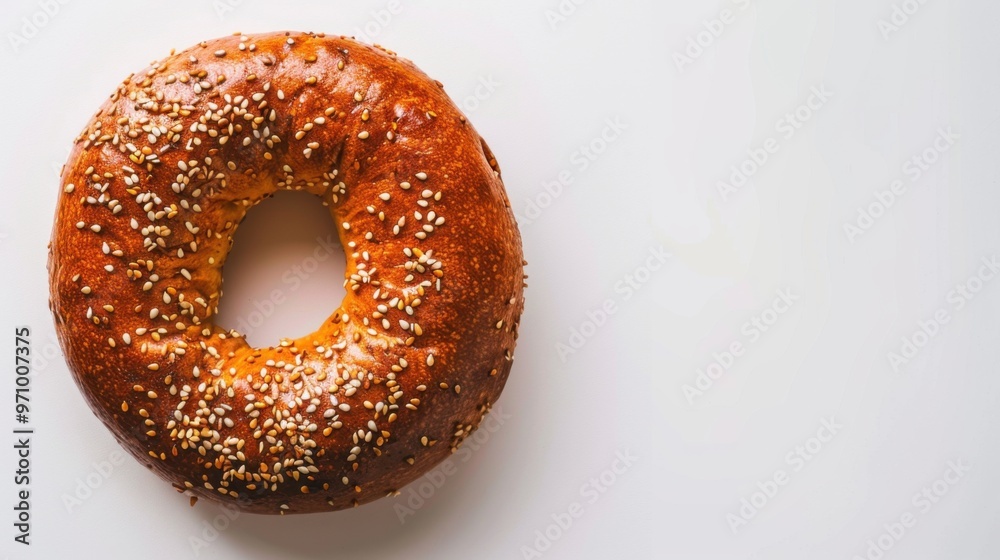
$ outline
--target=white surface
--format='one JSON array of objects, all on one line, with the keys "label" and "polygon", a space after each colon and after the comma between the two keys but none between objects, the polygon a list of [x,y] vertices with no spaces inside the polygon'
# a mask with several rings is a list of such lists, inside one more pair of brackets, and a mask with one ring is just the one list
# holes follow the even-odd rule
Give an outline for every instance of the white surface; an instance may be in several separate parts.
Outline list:
[{"label": "white surface", "polygon": [[[220,16],[211,2],[69,2],[15,52],[9,36],[42,9],[35,0],[2,2],[3,133],[0,139],[7,202],[0,207],[4,332],[30,324],[39,358],[33,380],[33,523],[30,549],[12,541],[14,451],[3,442],[3,550],[12,558],[172,558],[524,558],[558,513],[583,512],[542,554],[550,559],[619,558],[818,560],[865,557],[869,542],[909,511],[915,521],[884,555],[884,559],[995,558],[1000,541],[997,344],[1000,279],[989,283],[959,311],[948,293],[976,273],[981,258],[1000,254],[998,167],[1000,4],[929,0],[886,40],[878,27],[894,13],[891,0],[629,1],[561,0],[568,17],[553,28],[545,16],[559,1],[413,1],[383,25],[372,14],[387,3],[244,1]],[[183,497],[128,458],[105,478],[94,469],[119,449],[86,407],[54,347],[44,265],[60,167],[73,138],[119,80],[173,49],[227,33],[298,29],[353,34],[368,24],[371,38],[414,60],[462,102],[503,166],[507,189],[521,219],[531,284],[513,373],[499,405],[505,420],[479,447],[457,457],[455,470],[403,524],[395,507],[412,494],[341,513],[283,518],[243,515],[229,522],[213,503],[190,508]],[[227,271],[226,316],[238,321],[275,287],[289,296],[250,338],[261,343],[309,331],[335,306],[341,257],[329,259],[295,291],[281,277],[315,250],[315,237],[331,230],[317,202],[289,194],[257,210],[236,241],[240,262]],[[850,243],[842,226],[898,178],[907,190],[869,230]],[[940,309],[951,318],[909,364],[894,373],[887,356]],[[716,184],[770,138],[779,148],[739,192],[723,201]],[[672,57],[726,7],[735,20],[682,72]],[[736,341],[746,350],[705,394],[689,402],[682,389]],[[729,517],[780,469],[788,480],[749,523],[732,531]],[[902,167],[949,126],[960,137],[918,181]],[[929,508],[912,498],[960,459],[972,468]],[[628,128],[584,169],[579,150],[616,118]],[[799,298],[758,338],[744,323],[770,309],[781,289]],[[800,129],[789,129],[783,115],[808,101],[814,87],[834,92]],[[832,416],[843,428],[807,463],[793,456]],[[660,246],[674,255],[637,290],[622,283]],[[625,451],[639,458],[601,494],[589,485]],[[0,387],[2,424],[12,429],[12,372]],[[568,342],[574,327],[593,335],[562,361],[555,345]],[[608,300],[615,313],[593,331],[583,323]],[[89,479],[97,487],[70,512],[64,504]],[[541,193],[561,174],[571,180],[553,199]],[[208,538],[213,520],[226,528],[195,551],[191,538]],[[528,214],[531,201],[547,208]]]}]

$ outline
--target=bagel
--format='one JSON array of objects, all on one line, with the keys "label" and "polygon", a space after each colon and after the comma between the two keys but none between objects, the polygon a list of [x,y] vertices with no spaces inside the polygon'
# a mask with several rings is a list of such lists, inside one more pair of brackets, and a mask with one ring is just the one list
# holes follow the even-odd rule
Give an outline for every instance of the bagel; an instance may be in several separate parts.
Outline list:
[{"label": "bagel", "polygon": [[[50,306],[69,368],[90,407],[125,449],[194,502],[200,497],[236,504],[248,513],[285,514],[339,510],[391,495],[441,462],[479,425],[501,393],[511,368],[523,302],[524,264],[520,237],[494,155],[439,84],[391,51],[324,34],[282,32],[219,38],[169,56],[124,80],[79,134],[63,172],[49,254]],[[346,255],[345,298],[316,332],[266,348],[253,348],[241,334],[214,322],[222,292],[223,268],[239,224],[253,206],[282,189],[307,191],[328,205]]]}]

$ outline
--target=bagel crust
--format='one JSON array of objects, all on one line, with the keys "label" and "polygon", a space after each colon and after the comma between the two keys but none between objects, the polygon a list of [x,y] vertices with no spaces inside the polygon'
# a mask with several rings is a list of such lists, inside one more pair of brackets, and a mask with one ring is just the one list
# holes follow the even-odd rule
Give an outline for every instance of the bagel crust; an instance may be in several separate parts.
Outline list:
[{"label": "bagel crust", "polygon": [[[523,301],[523,258],[520,238],[495,160],[484,142],[437,82],[394,53],[343,37],[282,32],[259,35],[236,35],[206,42],[162,60],[123,81],[78,137],[64,170],[49,255],[50,304],[69,367],[93,411],[130,453],[176,487],[196,497],[237,503],[244,511],[273,514],[339,510],[393,494],[449,456],[478,425],[499,396],[510,371]],[[328,204],[346,254],[345,299],[315,333],[267,348],[252,348],[240,334],[215,323],[225,261],[239,223],[252,207],[278,190],[304,190]]]}]

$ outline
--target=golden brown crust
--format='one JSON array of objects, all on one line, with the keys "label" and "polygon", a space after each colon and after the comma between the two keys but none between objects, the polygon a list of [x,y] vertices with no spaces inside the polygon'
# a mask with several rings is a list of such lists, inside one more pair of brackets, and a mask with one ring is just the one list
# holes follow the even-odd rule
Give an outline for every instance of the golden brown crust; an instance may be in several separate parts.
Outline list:
[{"label": "golden brown crust", "polygon": [[[295,33],[218,38],[169,57],[126,79],[87,125],[65,167],[49,258],[51,306],[69,366],[93,410],[130,452],[178,488],[218,500],[240,500],[244,510],[262,513],[298,513],[341,509],[391,494],[444,459],[476,426],[499,395],[509,373],[523,301],[523,265],[520,239],[492,153],[438,84],[395,54],[341,37]],[[307,190],[328,203],[347,254],[347,297],[316,333],[269,348],[252,348],[236,333],[214,324],[224,264],[237,226],[251,207],[279,189]]]}]

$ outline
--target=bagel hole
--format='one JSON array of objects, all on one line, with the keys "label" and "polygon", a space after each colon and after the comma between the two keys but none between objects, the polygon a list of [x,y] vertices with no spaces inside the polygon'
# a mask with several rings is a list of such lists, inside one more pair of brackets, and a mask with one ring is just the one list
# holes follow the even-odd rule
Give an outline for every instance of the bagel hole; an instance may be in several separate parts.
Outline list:
[{"label": "bagel hole", "polygon": [[233,245],[223,269],[223,291],[216,323],[224,328],[239,331],[253,347],[275,346],[281,338],[299,338],[315,331],[341,303],[345,295],[344,278],[346,267],[345,254],[339,240],[335,224],[329,212],[316,196],[303,192],[279,191],[250,210],[236,232]]}]

